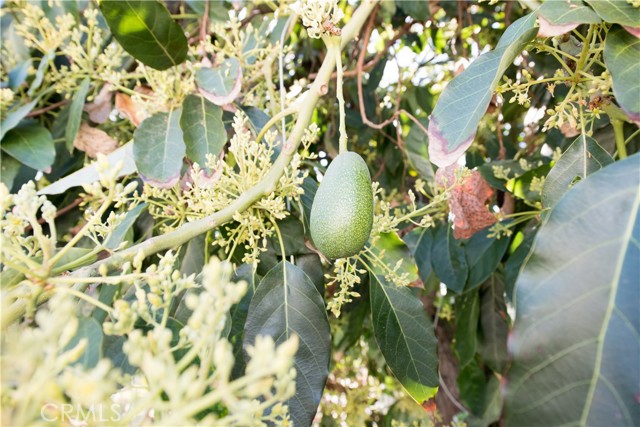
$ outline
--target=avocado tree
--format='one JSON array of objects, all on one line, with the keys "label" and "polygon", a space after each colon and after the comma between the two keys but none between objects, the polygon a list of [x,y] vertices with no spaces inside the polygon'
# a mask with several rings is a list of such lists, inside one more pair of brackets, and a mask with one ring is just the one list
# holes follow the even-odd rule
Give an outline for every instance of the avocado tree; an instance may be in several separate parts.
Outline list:
[{"label": "avocado tree", "polygon": [[2,232],[0,236],[2,425],[315,426],[634,426],[640,424],[640,102],[640,2],[632,0],[462,1],[359,0],[235,1],[82,0],[1,2],[0,113]]}]

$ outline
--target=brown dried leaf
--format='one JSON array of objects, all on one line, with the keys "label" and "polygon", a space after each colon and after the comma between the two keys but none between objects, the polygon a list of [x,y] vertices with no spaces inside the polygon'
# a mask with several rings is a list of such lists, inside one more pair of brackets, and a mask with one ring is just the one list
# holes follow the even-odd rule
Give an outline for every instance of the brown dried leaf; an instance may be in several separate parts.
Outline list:
[{"label": "brown dried leaf", "polygon": [[[137,127],[139,126],[141,122],[149,116],[149,114],[144,107],[144,106],[139,103],[134,101],[129,95],[118,92],[115,97],[115,104],[117,109],[123,116],[127,118]],[[136,90],[147,95],[147,90],[142,88],[136,88]]]},{"label": "brown dried leaf", "polygon": [[90,158],[96,158],[98,153],[109,154],[118,148],[118,143],[102,130],[92,127],[83,121],[74,141],[74,147],[81,151],[85,152]]},{"label": "brown dried leaf", "polygon": [[[461,183],[457,183],[451,190],[451,196],[449,200],[449,208],[454,217],[454,237],[457,239],[464,239],[472,237],[475,233],[495,223],[497,218],[487,209],[486,202],[493,196],[493,190],[482,177],[479,171],[471,170]],[[455,182],[455,175],[456,165],[452,165],[448,167],[439,169],[436,174],[436,179],[439,184],[445,186],[449,186]]]},{"label": "brown dried leaf", "polygon": [[101,124],[107,121],[112,109],[112,96],[111,87],[109,84],[105,84],[93,101],[93,102],[85,104],[84,111],[88,113],[89,117],[92,122]]}]

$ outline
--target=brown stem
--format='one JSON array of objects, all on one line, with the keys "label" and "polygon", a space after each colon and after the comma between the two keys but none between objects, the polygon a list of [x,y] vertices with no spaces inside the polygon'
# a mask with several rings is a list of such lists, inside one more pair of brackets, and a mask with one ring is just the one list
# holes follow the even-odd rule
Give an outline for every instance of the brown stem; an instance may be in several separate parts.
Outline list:
[{"label": "brown stem", "polygon": [[28,113],[26,117],[35,117],[64,105],[70,101],[67,100],[63,100],[47,106],[36,110],[34,110],[29,113]]},{"label": "brown stem", "polygon": [[205,0],[205,8],[200,27],[200,40],[205,42],[208,31],[209,16],[210,4],[210,0]]}]

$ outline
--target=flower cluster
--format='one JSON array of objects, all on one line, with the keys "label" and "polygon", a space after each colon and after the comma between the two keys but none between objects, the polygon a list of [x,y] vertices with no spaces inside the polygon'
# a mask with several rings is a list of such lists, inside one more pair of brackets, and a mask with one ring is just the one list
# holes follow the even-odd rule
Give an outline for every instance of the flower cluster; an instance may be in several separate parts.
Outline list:
[{"label": "flower cluster", "polygon": [[362,281],[360,276],[367,272],[366,270],[357,268],[357,259],[353,258],[343,258],[335,261],[333,275],[327,274],[325,276],[328,280],[327,287],[335,286],[339,287],[327,305],[327,309],[331,311],[336,317],[340,317],[342,305],[352,302],[352,297],[360,297],[359,293],[353,290],[354,286]]},{"label": "flower cluster", "polygon": [[307,30],[309,37],[314,38],[320,38],[324,35],[339,35],[340,31],[337,26],[344,15],[343,11],[340,9],[336,0],[301,0],[291,5],[291,9],[302,17],[302,21]]},{"label": "flower cluster", "polygon": [[[164,221],[164,229],[170,229],[184,222],[202,218],[224,209],[264,180],[274,164],[272,159],[279,144],[276,140],[276,134],[272,132],[267,133],[263,142],[256,143],[248,127],[247,117],[243,114],[237,112],[233,124],[235,135],[231,138],[225,160],[210,156],[205,169],[195,164],[188,175],[188,179],[179,186],[168,190],[146,186],[141,199],[150,203],[150,211],[153,216]],[[287,209],[287,199],[296,202],[303,191],[301,185],[308,172],[301,170],[302,160],[314,158],[307,148],[317,138],[318,127],[312,123],[302,139],[303,150],[295,154],[275,188],[246,210],[237,212],[233,216],[234,224],[225,226],[224,233],[216,233],[215,243],[230,253],[237,247],[243,247],[247,251],[242,262],[254,262],[266,247],[266,240],[273,232],[273,221],[286,218],[289,213]],[[207,169],[214,172],[207,173]]]}]

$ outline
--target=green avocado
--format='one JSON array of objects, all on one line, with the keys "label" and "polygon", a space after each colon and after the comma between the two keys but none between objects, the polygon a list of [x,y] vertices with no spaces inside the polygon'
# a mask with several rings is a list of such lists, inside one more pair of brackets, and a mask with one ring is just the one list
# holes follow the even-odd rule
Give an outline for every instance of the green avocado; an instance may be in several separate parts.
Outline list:
[{"label": "green avocado", "polygon": [[310,230],[312,239],[317,249],[330,259],[344,258],[357,254],[367,242],[370,236],[373,219],[373,197],[370,174],[367,166],[363,159],[358,154],[351,152],[344,152],[336,157],[329,166],[315,195],[310,216]]}]

